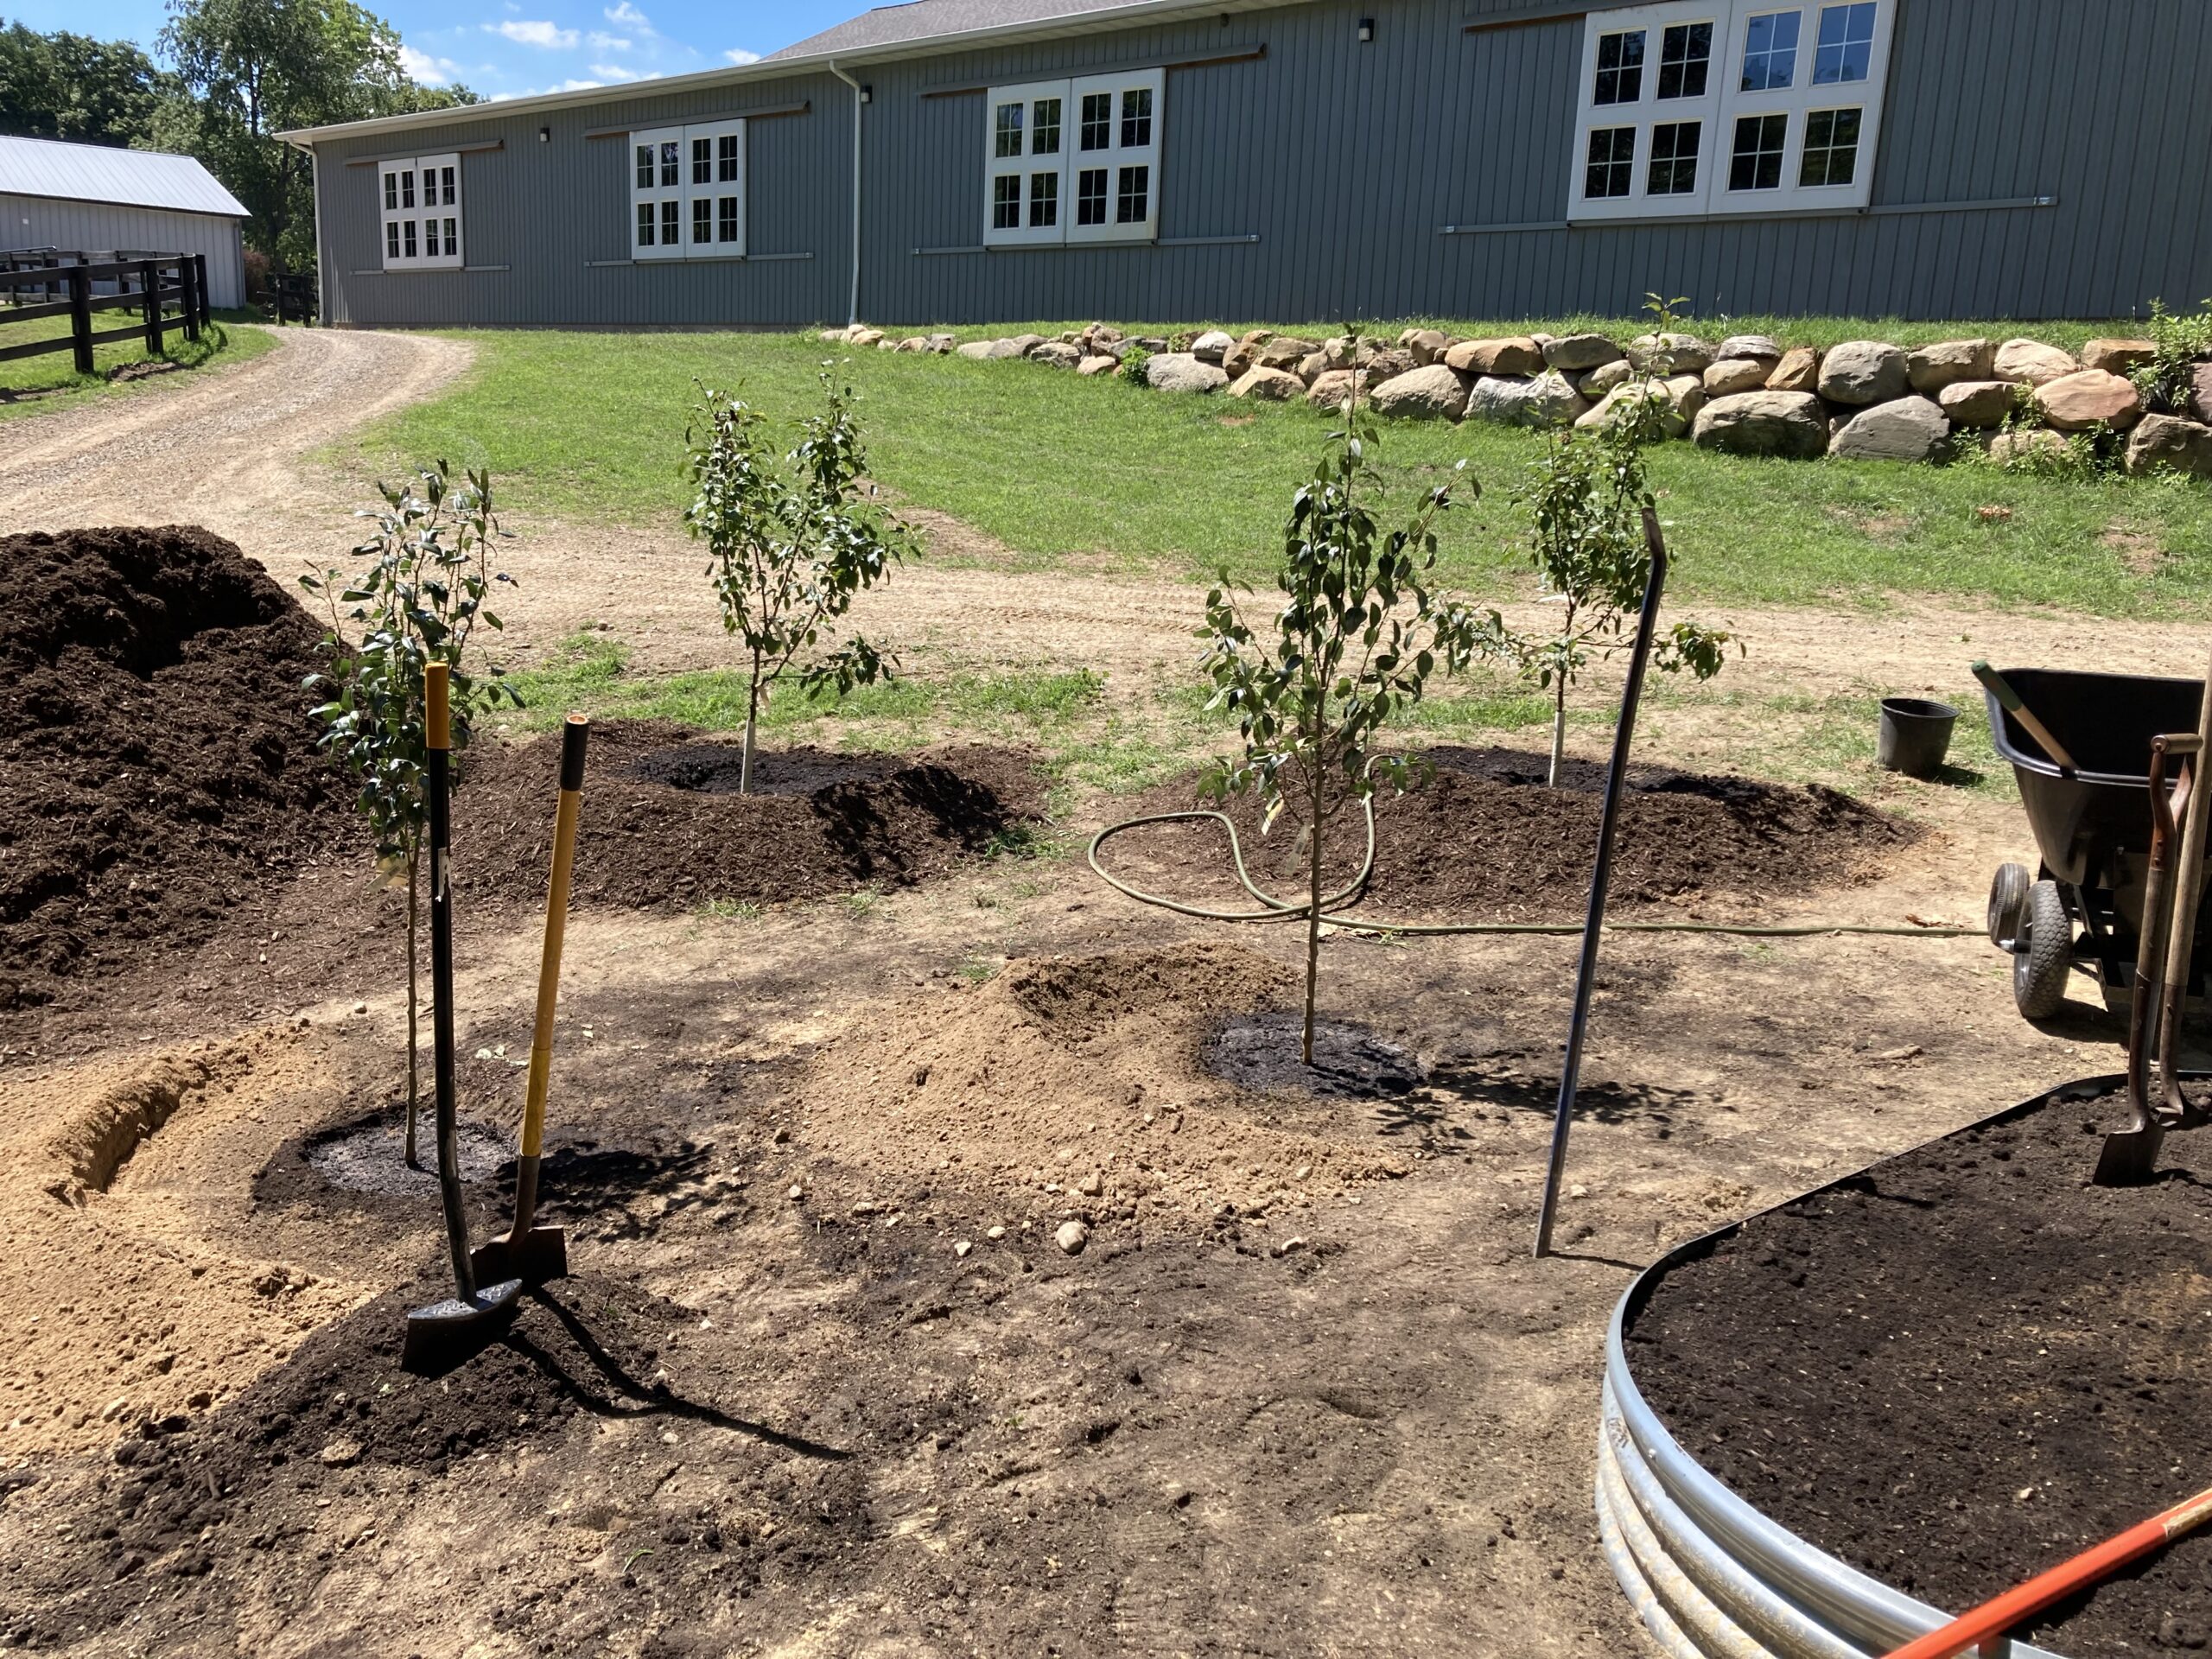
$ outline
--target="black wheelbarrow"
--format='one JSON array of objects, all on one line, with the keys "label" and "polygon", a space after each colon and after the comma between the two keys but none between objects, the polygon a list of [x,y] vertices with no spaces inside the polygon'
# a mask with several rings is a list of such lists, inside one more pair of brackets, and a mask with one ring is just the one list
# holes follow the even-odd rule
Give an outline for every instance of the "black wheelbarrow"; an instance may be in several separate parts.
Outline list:
[{"label": "black wheelbarrow", "polygon": [[[2000,865],[1993,880],[1986,921],[1992,943],[2012,956],[2015,1003],[2029,1020],[2048,1019],[2062,1007],[2070,971],[2078,967],[2095,978],[2107,1007],[2117,1010],[2129,1001],[2143,921],[2152,830],[2147,779],[2154,737],[2197,730],[2203,682],[2043,669],[2006,669],[2002,676],[2076,764],[2062,769],[1992,692],[1986,695],[1993,746],[2012,766],[2040,857],[2035,875],[2018,862]],[[2190,952],[2188,995],[2202,996],[2208,957],[2201,912]]]}]

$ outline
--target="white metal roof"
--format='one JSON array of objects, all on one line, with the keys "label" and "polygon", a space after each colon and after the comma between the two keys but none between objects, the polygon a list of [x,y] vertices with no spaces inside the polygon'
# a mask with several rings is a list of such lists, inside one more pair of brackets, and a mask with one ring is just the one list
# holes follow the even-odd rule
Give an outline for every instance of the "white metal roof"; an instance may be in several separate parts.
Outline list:
[{"label": "white metal roof", "polygon": [[0,135],[0,194],[100,202],[243,219],[251,214],[196,159],[185,156]]}]

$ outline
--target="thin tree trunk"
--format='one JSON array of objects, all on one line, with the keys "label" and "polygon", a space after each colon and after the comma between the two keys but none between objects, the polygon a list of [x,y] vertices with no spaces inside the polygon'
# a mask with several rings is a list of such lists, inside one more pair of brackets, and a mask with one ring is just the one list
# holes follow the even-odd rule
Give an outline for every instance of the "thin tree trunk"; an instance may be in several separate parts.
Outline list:
[{"label": "thin tree trunk", "polygon": [[1310,801],[1309,847],[1309,902],[1301,1060],[1308,1067],[1313,1065],[1314,1033],[1323,888],[1323,842],[1321,817],[1325,775],[1316,760]]},{"label": "thin tree trunk", "polygon": [[756,651],[753,656],[753,675],[748,690],[748,706],[742,742],[741,768],[741,795],[749,794],[756,742],[757,720],[760,700],[760,653]]},{"label": "thin tree trunk", "polygon": [[1567,679],[1562,673],[1556,678],[1554,687],[1554,708],[1548,780],[1548,787],[1559,786],[1562,763]]},{"label": "thin tree trunk", "polygon": [[407,959],[407,1089],[404,1160],[410,1167],[421,1168],[417,1147],[417,1123],[419,1093],[418,1007],[417,983],[420,839],[410,849],[406,945]]}]

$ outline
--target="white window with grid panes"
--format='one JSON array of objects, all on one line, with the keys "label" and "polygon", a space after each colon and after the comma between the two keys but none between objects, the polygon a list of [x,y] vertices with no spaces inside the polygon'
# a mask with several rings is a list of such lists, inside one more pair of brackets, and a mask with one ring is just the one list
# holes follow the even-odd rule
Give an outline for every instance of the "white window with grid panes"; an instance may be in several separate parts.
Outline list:
[{"label": "white window with grid panes", "polygon": [[633,131],[629,143],[630,202],[629,235],[632,258],[640,261],[742,257],[746,244],[746,123],[737,120]]},{"label": "white window with grid panes", "polygon": [[986,101],[984,243],[991,246],[1055,245],[1157,239],[1165,72],[1154,69],[993,88]]},{"label": "white window with grid panes", "polygon": [[461,157],[456,154],[385,160],[377,168],[384,270],[395,270],[458,269],[463,264]]},{"label": "white window with grid panes", "polygon": [[1568,218],[1575,220],[1864,207],[1869,200],[1894,0],[1670,0],[1666,3],[1595,11],[1586,17]]}]

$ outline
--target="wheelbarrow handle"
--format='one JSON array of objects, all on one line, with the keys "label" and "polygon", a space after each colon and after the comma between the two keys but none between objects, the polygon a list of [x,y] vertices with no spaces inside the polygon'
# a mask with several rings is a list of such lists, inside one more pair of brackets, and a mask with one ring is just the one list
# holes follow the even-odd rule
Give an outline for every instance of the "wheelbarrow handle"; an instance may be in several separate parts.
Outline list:
[{"label": "wheelbarrow handle", "polygon": [[1971,664],[1971,671],[1997,700],[2001,708],[2012,715],[2056,765],[2067,771],[2079,771],[2071,755],[2033,712],[2027,709],[2016,690],[1986,660],[1978,660]]}]

